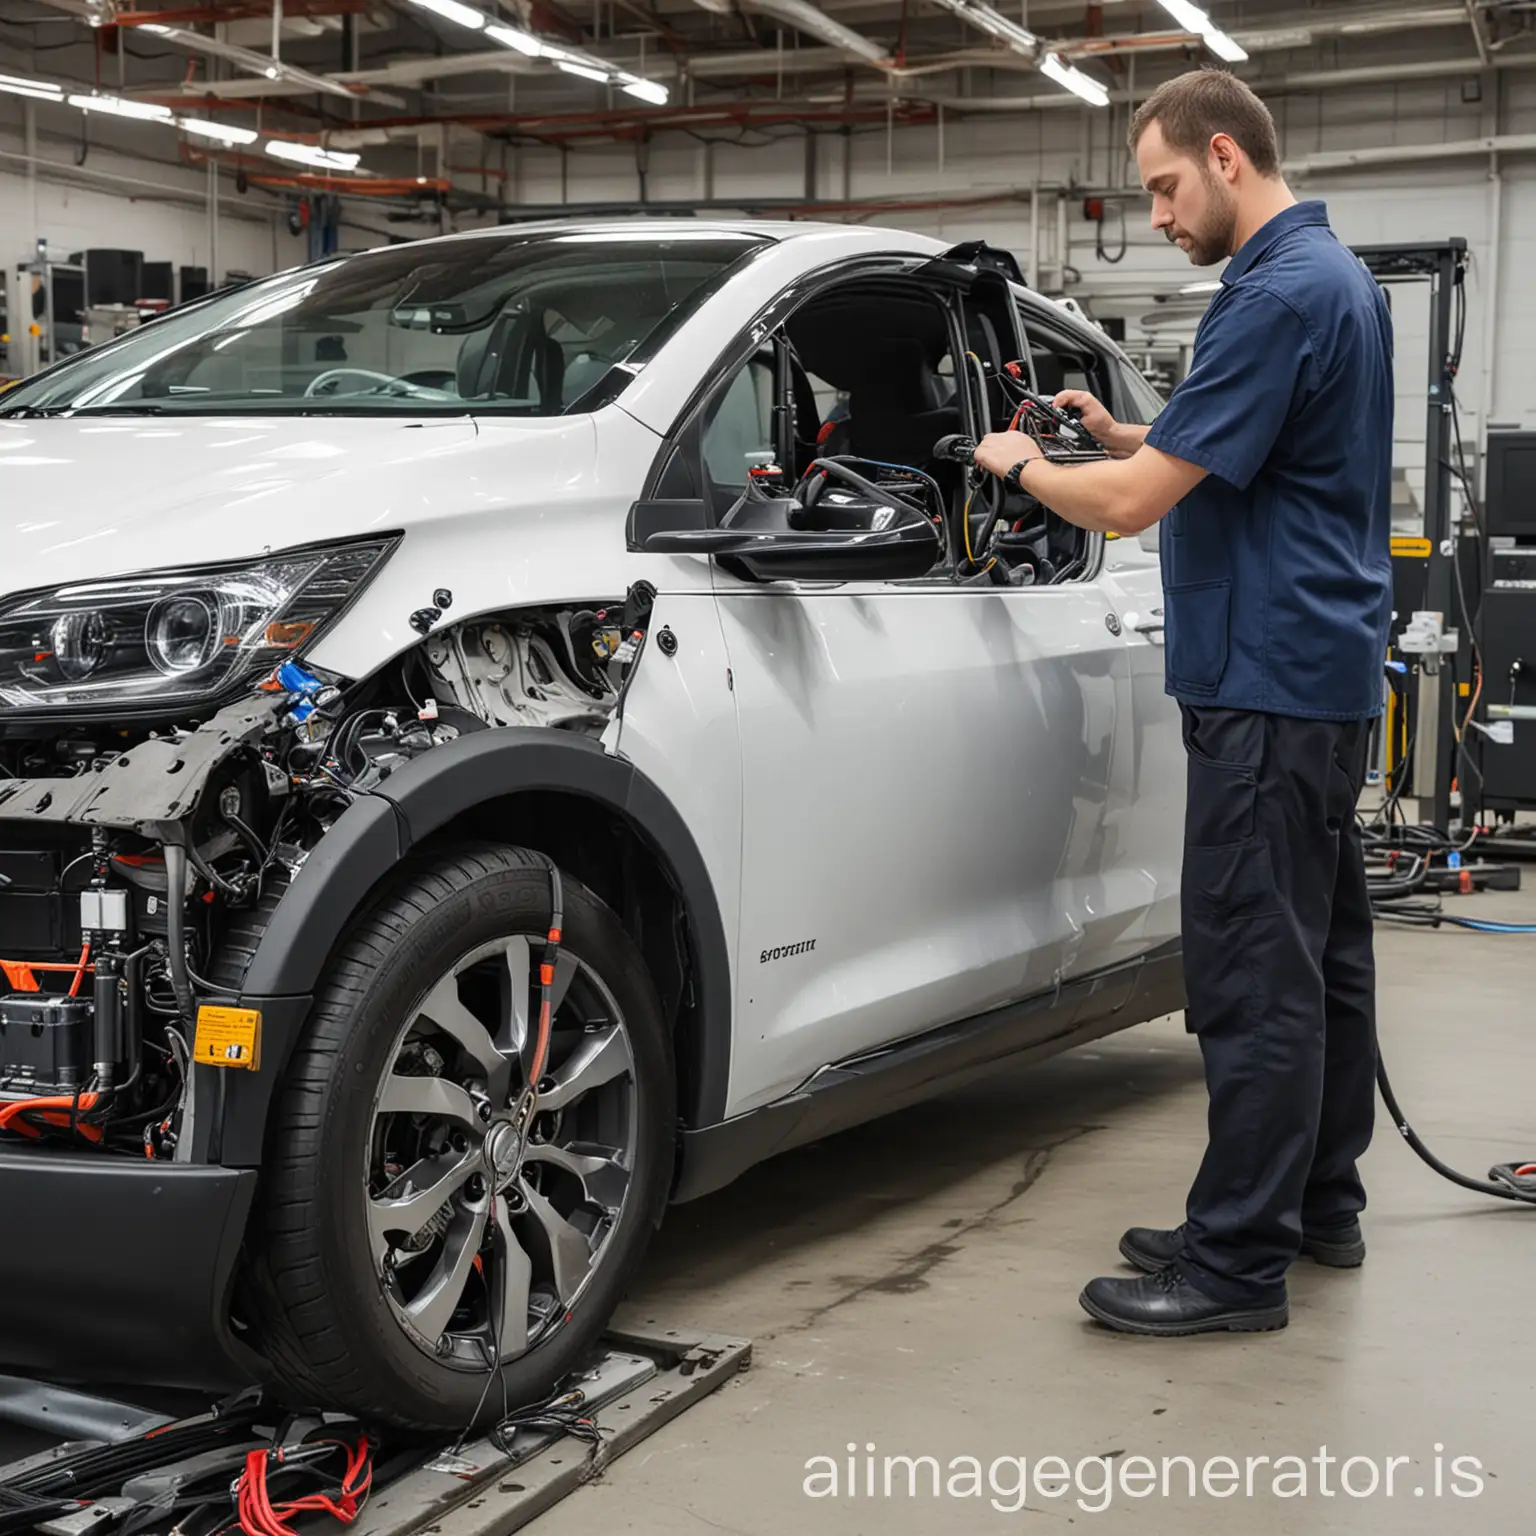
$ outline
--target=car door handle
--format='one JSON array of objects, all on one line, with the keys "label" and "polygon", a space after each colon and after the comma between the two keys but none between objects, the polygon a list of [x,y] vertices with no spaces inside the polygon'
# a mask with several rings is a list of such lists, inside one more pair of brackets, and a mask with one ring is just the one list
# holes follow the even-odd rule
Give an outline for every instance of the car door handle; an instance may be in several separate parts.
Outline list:
[{"label": "car door handle", "polygon": [[1134,633],[1145,635],[1164,632],[1165,622],[1162,608],[1151,609],[1148,619],[1132,626]]}]

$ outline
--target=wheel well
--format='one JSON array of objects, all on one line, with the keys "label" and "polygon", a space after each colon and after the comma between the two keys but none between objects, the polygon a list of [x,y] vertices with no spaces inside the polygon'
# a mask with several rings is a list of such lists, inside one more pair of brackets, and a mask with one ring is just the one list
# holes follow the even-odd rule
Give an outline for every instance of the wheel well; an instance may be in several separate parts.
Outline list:
[{"label": "wheel well", "polygon": [[480,803],[445,823],[416,848],[471,837],[512,844],[544,853],[613,909],[641,952],[674,1035],[679,1110],[686,1124],[700,1124],[702,1040],[701,1005],[688,933],[688,913],[677,876],[657,850],[614,808],[574,792],[529,790]]}]

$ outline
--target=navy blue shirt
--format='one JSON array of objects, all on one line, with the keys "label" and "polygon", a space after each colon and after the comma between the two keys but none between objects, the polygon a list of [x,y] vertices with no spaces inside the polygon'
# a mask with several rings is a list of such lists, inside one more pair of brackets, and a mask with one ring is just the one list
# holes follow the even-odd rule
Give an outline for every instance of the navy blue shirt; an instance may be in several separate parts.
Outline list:
[{"label": "navy blue shirt", "polygon": [[1393,397],[1391,318],[1384,299],[1364,265],[1332,234],[1323,202],[1300,202],[1261,227],[1231,260],[1196,337],[1192,368],[1148,433],[1148,444],[1210,473],[1169,515],[1160,542],[1166,609],[1167,691],[1182,702],[1340,721],[1379,714],[1391,608],[1390,511]]}]

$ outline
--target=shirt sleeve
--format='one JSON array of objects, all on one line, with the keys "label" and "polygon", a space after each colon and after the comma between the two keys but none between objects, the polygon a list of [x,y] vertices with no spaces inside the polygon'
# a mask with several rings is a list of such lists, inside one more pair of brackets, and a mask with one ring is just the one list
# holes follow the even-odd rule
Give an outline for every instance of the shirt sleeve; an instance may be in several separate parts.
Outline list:
[{"label": "shirt sleeve", "polygon": [[1313,348],[1305,324],[1290,305],[1266,288],[1245,285],[1226,297],[1200,334],[1191,373],[1174,392],[1145,439],[1150,446],[1208,471],[1239,490],[1246,489],[1263,467],[1292,414],[1307,396],[1313,369]]}]

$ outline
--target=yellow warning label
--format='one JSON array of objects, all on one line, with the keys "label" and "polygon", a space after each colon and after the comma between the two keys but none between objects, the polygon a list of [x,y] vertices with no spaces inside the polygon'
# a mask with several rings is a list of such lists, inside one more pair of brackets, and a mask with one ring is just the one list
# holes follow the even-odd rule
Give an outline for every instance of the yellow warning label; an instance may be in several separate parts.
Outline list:
[{"label": "yellow warning label", "polygon": [[1405,557],[1428,558],[1431,553],[1431,542],[1427,537],[1393,536],[1391,540],[1391,554],[1397,557]]},{"label": "yellow warning label", "polygon": [[260,1063],[261,1015],[259,1011],[204,1005],[199,1011],[193,1053],[194,1063],[224,1068],[258,1070]]}]

